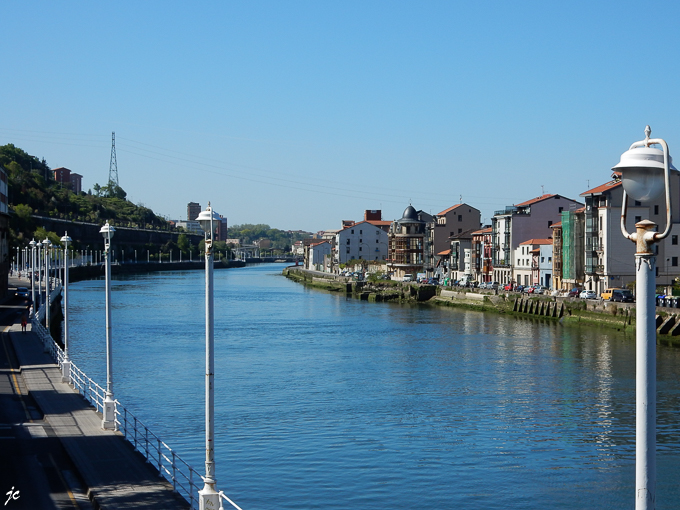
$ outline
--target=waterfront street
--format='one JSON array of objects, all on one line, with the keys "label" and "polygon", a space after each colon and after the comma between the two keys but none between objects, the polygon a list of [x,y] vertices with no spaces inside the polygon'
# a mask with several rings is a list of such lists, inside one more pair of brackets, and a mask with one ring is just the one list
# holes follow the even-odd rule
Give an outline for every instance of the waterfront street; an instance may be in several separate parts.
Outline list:
[{"label": "waterfront street", "polygon": [[[375,510],[390,507],[454,508],[464,504],[475,508],[625,508],[633,506],[634,468],[634,338],[613,330],[562,327],[560,323],[433,307],[366,302],[300,286],[280,276],[281,264],[215,271],[216,415],[216,464],[218,485],[244,509],[289,508],[345,509],[351,505]],[[116,397],[199,471],[203,461],[204,276],[200,271],[124,276],[112,282],[114,383]],[[680,350],[658,346],[658,509],[672,509],[680,496],[676,480],[680,472],[677,370]],[[76,363],[94,380],[104,381],[103,281],[83,281],[71,286],[71,352]]]}]

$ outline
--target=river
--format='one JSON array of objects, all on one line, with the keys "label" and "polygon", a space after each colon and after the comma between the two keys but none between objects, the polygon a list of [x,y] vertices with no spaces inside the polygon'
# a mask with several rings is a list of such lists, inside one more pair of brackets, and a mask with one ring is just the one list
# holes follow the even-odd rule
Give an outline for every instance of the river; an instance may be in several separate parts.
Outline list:
[{"label": "river", "polygon": [[[307,289],[279,275],[283,266],[271,264],[215,271],[215,450],[218,487],[245,510],[302,508],[382,510],[386,508],[581,509],[634,508],[635,338],[613,330],[564,327],[558,323],[437,307],[364,302],[334,293]],[[204,274],[200,270],[125,276],[112,281],[112,340],[115,396],[200,472],[204,471]],[[658,456],[657,509],[677,508],[680,497],[680,379],[680,349],[658,346]],[[103,279],[70,284],[70,353],[76,364],[102,385],[106,385],[104,294]]]}]

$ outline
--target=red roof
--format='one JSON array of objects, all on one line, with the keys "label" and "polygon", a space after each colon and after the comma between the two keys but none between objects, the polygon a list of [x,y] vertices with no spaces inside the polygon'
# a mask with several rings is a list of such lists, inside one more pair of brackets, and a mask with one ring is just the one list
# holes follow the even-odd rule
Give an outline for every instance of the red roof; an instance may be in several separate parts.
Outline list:
[{"label": "red roof", "polygon": [[438,212],[438,216],[444,215],[453,210],[465,204],[460,203],[462,204],[457,204],[448,208],[445,210],[439,213]]},{"label": "red roof", "polygon": [[444,256],[450,255],[451,253],[451,249],[449,249],[441,252],[437,253],[437,255]]},{"label": "red roof", "polygon": [[391,221],[379,220],[365,220],[366,222],[371,224],[375,226],[387,226],[391,225],[392,222]]},{"label": "red roof", "polygon": [[530,239],[519,244],[522,245],[544,245],[553,244],[553,240],[551,239]]},{"label": "red roof", "polygon": [[620,180],[612,180],[607,183],[594,188],[590,190],[584,192],[579,195],[581,196],[603,193],[605,191],[613,189],[621,185],[622,184]]},{"label": "red roof", "polygon": [[562,222],[560,221],[561,222],[553,223],[551,226],[551,228],[558,227],[562,227]]},{"label": "red roof", "polygon": [[514,204],[519,207],[530,205],[538,202],[557,196],[554,194],[545,194],[543,195],[538,197],[519,204]]},{"label": "red roof", "polygon": [[477,235],[484,234],[492,233],[493,230],[492,227],[488,227],[472,232],[473,235]]}]

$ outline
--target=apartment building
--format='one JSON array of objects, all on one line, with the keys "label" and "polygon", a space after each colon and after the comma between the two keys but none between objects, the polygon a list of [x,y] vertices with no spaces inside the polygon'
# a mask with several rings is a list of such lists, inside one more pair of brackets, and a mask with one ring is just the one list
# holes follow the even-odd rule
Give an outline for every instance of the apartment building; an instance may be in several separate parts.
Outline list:
[{"label": "apartment building", "polygon": [[545,194],[541,196],[495,212],[492,222],[493,252],[493,280],[504,284],[513,282],[513,268],[515,251],[520,243],[528,239],[546,239],[552,235],[551,225],[561,220],[561,213],[565,211],[574,210],[583,206],[583,204],[557,194]]}]

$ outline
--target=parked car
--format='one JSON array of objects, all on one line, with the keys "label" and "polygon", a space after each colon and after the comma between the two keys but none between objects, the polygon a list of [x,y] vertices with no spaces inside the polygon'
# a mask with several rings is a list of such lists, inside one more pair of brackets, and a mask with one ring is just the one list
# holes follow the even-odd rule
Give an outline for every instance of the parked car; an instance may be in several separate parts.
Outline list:
[{"label": "parked car", "polygon": [[633,293],[629,289],[619,288],[612,288],[604,291],[601,295],[602,299],[605,300],[617,302],[634,302],[635,300]]},{"label": "parked car", "polygon": [[491,281],[493,282],[487,282],[487,288],[490,289],[494,289],[494,290],[498,289],[500,284],[496,281]]},{"label": "parked car", "polygon": [[634,302],[635,300],[634,296],[631,290],[627,289],[612,289],[611,302]]},{"label": "parked car", "polygon": [[533,294],[543,294],[547,292],[549,290],[545,287],[540,285],[536,285],[532,288],[534,288]]},{"label": "parked car", "polygon": [[513,290],[513,286],[510,282],[503,287],[503,290],[507,291],[511,291]]},{"label": "parked car", "polygon": [[597,295],[595,291],[591,290],[584,290],[580,293],[579,297],[583,299],[597,299]]},{"label": "parked car", "polygon": [[567,297],[578,297],[581,291],[581,289],[577,287],[575,287],[568,293]]}]

